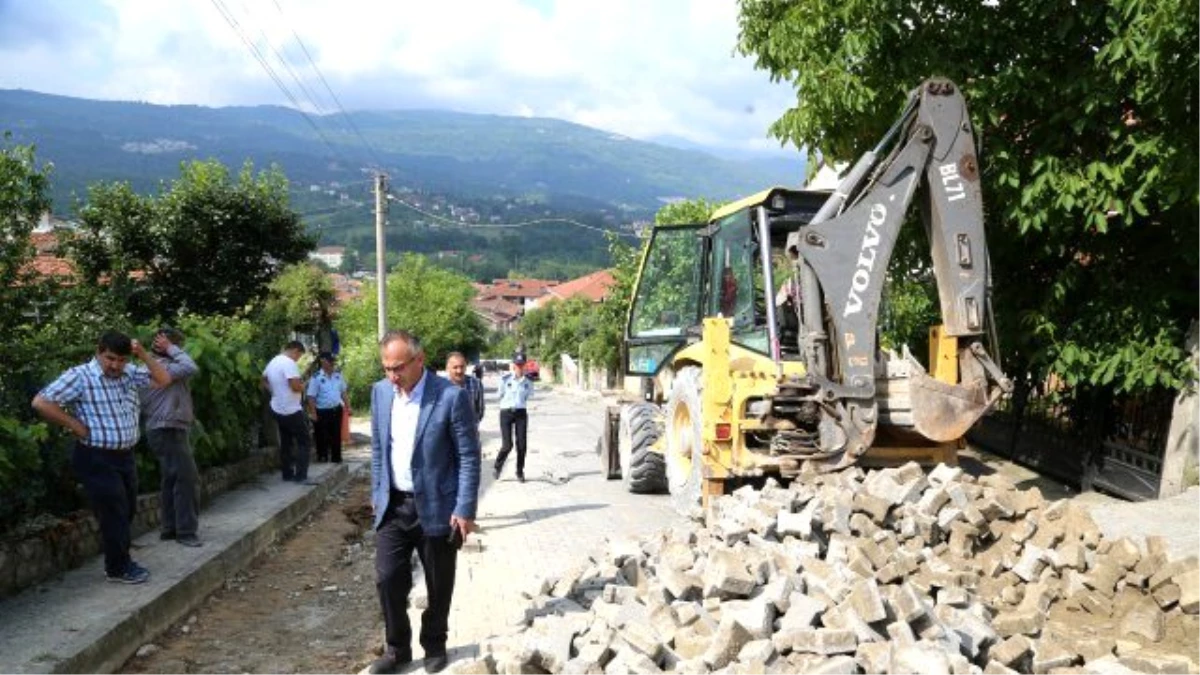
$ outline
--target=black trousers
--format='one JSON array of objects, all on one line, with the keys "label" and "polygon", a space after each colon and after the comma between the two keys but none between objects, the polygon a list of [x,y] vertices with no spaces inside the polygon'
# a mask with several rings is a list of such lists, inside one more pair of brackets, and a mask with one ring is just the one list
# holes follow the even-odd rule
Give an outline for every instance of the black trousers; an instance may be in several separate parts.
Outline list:
[{"label": "black trousers", "polygon": [[195,535],[198,528],[198,511],[200,495],[198,470],[188,438],[188,429],[172,428],[157,428],[146,431],[147,444],[159,459],[161,476],[160,497],[160,530],[165,533],[174,533],[181,536]]},{"label": "black trousers", "polygon": [[318,461],[331,461],[339,464],[342,460],[342,428],[343,406],[338,406],[334,408],[323,409],[318,407],[313,433]]},{"label": "black trousers", "polygon": [[274,414],[279,430],[280,441],[279,448],[279,457],[283,480],[306,481],[310,454],[309,432],[303,410],[289,415]]},{"label": "black trousers", "polygon": [[527,424],[528,418],[526,409],[500,409],[500,427],[502,443],[501,449],[496,459],[495,468],[501,470],[515,442],[517,457],[517,474],[523,476],[524,472],[527,447]]},{"label": "black trousers", "polygon": [[72,451],[72,465],[76,476],[83,485],[99,524],[107,576],[118,576],[125,573],[130,563],[131,521],[136,513],[137,485],[136,467],[132,450],[110,450],[97,448],[76,442]]},{"label": "black trousers", "polygon": [[419,640],[426,656],[445,654],[448,635],[448,621],[455,580],[457,551],[449,542],[447,536],[425,537],[419,522],[415,500],[411,494],[398,492],[393,488],[387,510],[376,533],[376,584],[385,622],[386,651],[403,658],[412,658],[412,630],[407,612],[409,595],[413,584],[412,556],[415,549],[423,570],[428,599],[427,607],[422,614]]}]

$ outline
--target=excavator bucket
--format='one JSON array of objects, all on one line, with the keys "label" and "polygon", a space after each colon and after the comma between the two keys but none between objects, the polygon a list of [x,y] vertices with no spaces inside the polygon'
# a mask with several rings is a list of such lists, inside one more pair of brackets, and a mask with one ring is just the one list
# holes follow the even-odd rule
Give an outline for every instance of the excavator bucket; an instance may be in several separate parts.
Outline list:
[{"label": "excavator bucket", "polygon": [[910,355],[906,355],[910,363],[909,393],[913,426],[918,433],[936,442],[948,442],[962,437],[970,427],[992,407],[995,399],[989,397],[984,379],[956,385],[939,381],[928,375],[920,364]]}]

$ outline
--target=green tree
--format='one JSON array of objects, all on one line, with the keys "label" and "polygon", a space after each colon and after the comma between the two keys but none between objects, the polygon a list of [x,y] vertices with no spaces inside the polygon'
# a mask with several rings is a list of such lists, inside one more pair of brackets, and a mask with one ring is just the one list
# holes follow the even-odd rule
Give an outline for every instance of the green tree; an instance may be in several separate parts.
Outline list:
[{"label": "green tree", "polygon": [[930,75],[946,75],[963,88],[982,147],[982,179],[996,290],[996,308],[1009,372],[1058,373],[1069,382],[1131,390],[1180,385],[1186,370],[1182,336],[1196,313],[1198,231],[1197,212],[1200,163],[1197,138],[1198,9],[1194,2],[1123,0],[1071,3],[1055,0],[987,3],[881,0],[740,0],[740,49],[776,80],[789,81],[797,91],[797,104],[770,127],[776,137],[832,159],[849,160],[874,144],[893,121],[909,89]]},{"label": "green tree", "polygon": [[[427,364],[436,367],[443,363],[449,351],[460,351],[468,354],[480,350],[486,343],[486,328],[470,306],[475,291],[469,279],[459,274],[436,267],[423,256],[407,253],[386,277],[388,328],[407,330],[422,338]],[[362,302],[347,306],[342,312],[339,323],[342,346],[341,367],[346,376],[354,407],[362,408],[369,400],[369,386],[382,376],[377,337],[377,288],[371,283],[364,285]]]},{"label": "green tree", "polygon": [[41,214],[50,210],[48,168],[38,165],[33,147],[10,144],[10,135],[5,134],[0,150],[0,301],[4,308],[0,313],[0,329],[5,337],[0,343],[0,362],[4,363],[5,375],[0,378],[0,522],[11,522],[42,495],[44,487],[40,481],[31,479],[42,465],[37,445],[47,436],[46,424],[33,420],[29,406],[39,355],[31,336],[34,330],[29,314],[41,295],[28,266],[34,254],[30,235]]},{"label": "green tree", "polygon": [[105,283],[136,321],[174,317],[184,312],[232,316],[266,294],[268,284],[286,264],[302,261],[316,241],[305,233],[298,215],[289,208],[287,179],[276,167],[256,174],[248,162],[235,177],[218,161],[183,163],[180,178],[164,186],[157,197],[140,196],[125,183],[102,183],[90,187],[88,202],[79,208],[80,230],[69,247],[86,284]]},{"label": "green tree", "polygon": [[287,266],[268,286],[268,292],[263,308],[263,317],[266,323],[283,327],[284,331],[296,330],[315,331],[323,319],[331,315],[336,301],[335,289],[327,274],[316,265],[307,261]]}]

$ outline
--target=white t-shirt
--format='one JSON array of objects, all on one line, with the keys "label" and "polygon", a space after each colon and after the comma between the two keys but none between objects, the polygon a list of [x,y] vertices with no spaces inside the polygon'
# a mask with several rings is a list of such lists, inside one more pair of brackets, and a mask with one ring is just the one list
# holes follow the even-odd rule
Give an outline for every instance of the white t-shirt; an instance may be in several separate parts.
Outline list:
[{"label": "white t-shirt", "polygon": [[275,413],[281,415],[290,415],[301,411],[301,393],[292,390],[289,384],[289,379],[300,379],[300,373],[297,363],[287,355],[281,353],[272,359],[263,371],[263,376],[267,378],[271,393],[270,406]]}]

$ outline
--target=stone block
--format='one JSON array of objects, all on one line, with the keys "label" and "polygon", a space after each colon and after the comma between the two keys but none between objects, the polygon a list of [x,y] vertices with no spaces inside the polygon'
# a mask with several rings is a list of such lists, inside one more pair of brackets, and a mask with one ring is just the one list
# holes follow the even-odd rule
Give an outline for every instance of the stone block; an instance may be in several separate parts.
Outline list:
[{"label": "stone block", "polygon": [[690,545],[679,542],[668,542],[660,551],[658,557],[658,570],[660,574],[664,568],[680,571],[686,571],[691,569],[695,561],[695,551]]},{"label": "stone block", "polygon": [[877,584],[874,579],[863,579],[853,584],[850,592],[843,604],[851,609],[862,619],[868,622],[882,621],[887,618],[887,612]]},{"label": "stone block", "polygon": [[891,672],[891,654],[893,647],[887,643],[873,642],[871,643],[860,643],[856,649],[855,660],[861,670],[866,673],[886,673]]},{"label": "stone block", "polygon": [[908,622],[901,621],[897,621],[887,625],[886,629],[887,633],[892,642],[897,643],[908,643],[916,641],[916,636]]},{"label": "stone block", "polygon": [[1180,595],[1178,602],[1181,609],[1185,614],[1196,615],[1200,610],[1200,569],[1192,567],[1173,577],[1174,583],[1179,587]]},{"label": "stone block", "polygon": [[741,649],[753,639],[750,633],[739,623],[730,617],[723,617],[708,647],[702,655],[702,659],[711,669],[718,669],[723,668],[736,658]]},{"label": "stone block", "polygon": [[826,656],[837,654],[850,654],[855,653],[859,641],[851,630],[821,628],[819,629],[808,629],[796,631],[791,635],[792,641],[791,649],[796,652],[818,654]]},{"label": "stone block", "polygon": [[1120,664],[1134,671],[1141,673],[1196,673],[1196,664],[1188,657],[1181,655],[1164,654],[1147,651],[1140,651],[1134,654],[1118,658]]},{"label": "stone block", "polygon": [[707,598],[747,597],[756,587],[756,579],[752,577],[739,557],[732,550],[718,548],[710,551],[703,578],[704,586],[703,594]]},{"label": "stone block", "polygon": [[925,601],[912,584],[906,582],[892,588],[891,592],[887,600],[893,616],[903,622],[910,623],[926,615],[927,609]]},{"label": "stone block", "polygon": [[894,503],[888,499],[874,495],[867,491],[854,494],[853,502],[853,506],[855,510],[863,513],[869,517],[874,524],[882,526],[884,523],[890,510]]},{"label": "stone block", "polygon": [[688,571],[683,571],[668,567],[659,570],[658,580],[674,600],[692,600],[699,599],[702,595],[702,580],[696,575]]},{"label": "stone block", "polygon": [[929,482],[935,485],[943,486],[948,484],[957,482],[963,476],[963,471],[960,467],[947,465],[943,463],[939,463],[928,475]]},{"label": "stone block", "polygon": [[1078,604],[1084,611],[1095,616],[1102,617],[1107,617],[1111,615],[1112,609],[1112,604],[1111,599],[1106,597],[1099,593],[1089,591],[1072,596],[1072,600]]},{"label": "stone block", "polygon": [[997,614],[993,621],[993,627],[1000,636],[1007,637],[1015,635],[1022,635],[1035,636],[1039,634],[1044,626],[1046,615],[1030,611],[1005,611]]},{"label": "stone block", "polygon": [[924,641],[920,641],[910,644],[898,645],[894,648],[891,659],[891,673],[920,673],[926,675],[950,675],[951,669],[949,659],[945,651],[938,646]]},{"label": "stone block", "polygon": [[1011,635],[992,647],[987,654],[992,661],[1009,668],[1020,669],[1023,661],[1032,654],[1033,643],[1023,635]]},{"label": "stone block", "polygon": [[780,629],[797,628],[808,628],[814,626],[816,622],[816,618],[826,611],[828,605],[821,599],[794,591],[789,597],[789,607],[787,612],[781,616],[778,622]]},{"label": "stone block", "polygon": [[1095,637],[1086,639],[1080,639],[1073,642],[1073,647],[1085,662],[1091,662],[1114,654],[1116,643],[1114,639],[1109,637]]},{"label": "stone block", "polygon": [[1043,639],[1036,642],[1033,648],[1032,671],[1039,674],[1048,673],[1055,669],[1068,667],[1074,664],[1078,658],[1077,654],[1058,642]]},{"label": "stone block", "polygon": [[695,625],[689,625],[676,632],[673,647],[674,652],[683,659],[701,659],[712,640],[712,634],[699,631]]},{"label": "stone block", "polygon": [[765,664],[771,661],[777,653],[771,640],[769,639],[758,639],[747,643],[739,652],[737,656],[737,661],[748,664]]},{"label": "stone block", "polygon": [[936,595],[936,604],[941,605],[946,605],[960,608],[964,608],[970,604],[971,600],[970,594],[967,590],[960,587],[948,587],[939,589]]},{"label": "stone block", "polygon": [[1180,587],[1174,583],[1168,583],[1160,586],[1152,592],[1152,596],[1161,609],[1165,611],[1171,608],[1180,600],[1181,594]]},{"label": "stone block", "polygon": [[812,522],[814,514],[813,510],[805,509],[797,513],[782,511],[778,513],[776,521],[776,532],[780,537],[793,536],[806,539],[812,536],[813,528]]},{"label": "stone block", "polygon": [[1109,598],[1113,597],[1117,582],[1125,575],[1125,569],[1110,561],[1106,560],[1095,565],[1085,577],[1085,583],[1093,590]]},{"label": "stone block", "polygon": [[839,655],[821,660],[805,669],[803,672],[815,675],[840,675],[853,674],[858,672],[857,666],[854,658],[846,655]]},{"label": "stone block", "polygon": [[1122,635],[1137,634],[1153,642],[1161,641],[1165,633],[1165,618],[1163,613],[1152,598],[1144,597],[1137,602],[1125,613],[1120,622],[1119,633]]},{"label": "stone block", "polygon": [[985,675],[1017,675],[1019,671],[1011,669],[994,660],[990,660],[983,669],[982,672]]},{"label": "stone block", "polygon": [[732,618],[748,631],[753,639],[757,640],[769,637],[773,631],[776,613],[774,604],[760,594],[759,596],[748,600],[731,600],[723,603],[721,611],[722,621],[726,618]]},{"label": "stone block", "polygon": [[1127,537],[1123,537],[1113,541],[1109,551],[1106,555],[1108,559],[1126,570],[1133,570],[1137,565],[1141,557],[1141,550],[1137,544]]},{"label": "stone block", "polygon": [[618,630],[618,636],[631,648],[639,653],[644,654],[652,660],[657,660],[663,650],[663,644],[657,632],[647,619],[639,619],[628,623]]}]

